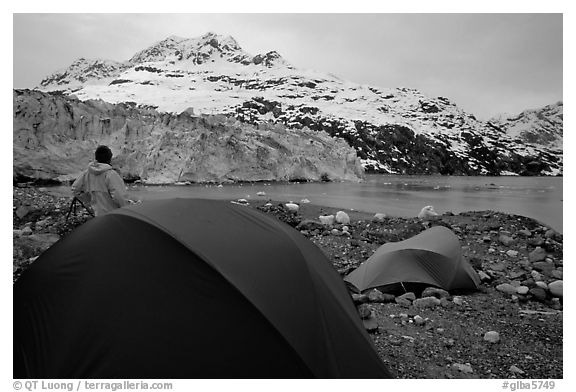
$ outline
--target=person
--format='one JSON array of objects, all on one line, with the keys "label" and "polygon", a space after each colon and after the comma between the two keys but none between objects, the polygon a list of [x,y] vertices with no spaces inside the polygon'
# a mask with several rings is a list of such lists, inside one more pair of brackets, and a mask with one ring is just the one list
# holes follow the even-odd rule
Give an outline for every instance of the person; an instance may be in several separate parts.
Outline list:
[{"label": "person", "polygon": [[111,166],[112,152],[107,146],[102,145],[97,147],[95,154],[95,161],[90,163],[87,170],[84,171],[80,177],[76,179],[72,185],[72,191],[75,197],[84,202],[88,202],[92,207],[96,216],[102,215],[114,209],[122,207],[129,204],[126,193],[126,187],[122,178]]}]

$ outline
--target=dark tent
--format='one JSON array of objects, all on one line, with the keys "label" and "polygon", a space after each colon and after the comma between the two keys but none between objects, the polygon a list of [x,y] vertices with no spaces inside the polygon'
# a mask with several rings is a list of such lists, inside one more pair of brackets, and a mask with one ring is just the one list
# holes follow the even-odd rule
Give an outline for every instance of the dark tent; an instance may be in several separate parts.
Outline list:
[{"label": "dark tent", "polygon": [[472,267],[463,257],[460,243],[458,237],[448,228],[441,226],[435,226],[418,234],[404,241],[387,243],[378,248],[373,255],[343,279],[354,289],[361,292],[371,288],[382,288],[385,292],[387,287],[400,283],[423,284],[439,287],[446,290],[463,289],[477,290],[481,280]]},{"label": "dark tent", "polygon": [[291,227],[252,208],[215,200],[174,199],[155,201],[120,209],[89,221],[66,236],[41,255],[14,285],[14,378],[377,378],[390,376],[365,331],[344,283],[320,249]]}]

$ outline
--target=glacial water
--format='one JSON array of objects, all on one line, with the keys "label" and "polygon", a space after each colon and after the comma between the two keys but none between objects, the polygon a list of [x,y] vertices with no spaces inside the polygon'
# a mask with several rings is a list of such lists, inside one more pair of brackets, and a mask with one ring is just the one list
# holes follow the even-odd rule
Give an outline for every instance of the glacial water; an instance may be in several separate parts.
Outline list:
[{"label": "glacial water", "polygon": [[[491,210],[531,217],[563,233],[563,177],[513,177],[416,176],[368,175],[364,181],[358,183],[348,182],[320,183],[267,183],[218,185],[163,185],[159,186],[129,185],[129,197],[147,200],[181,197],[236,200],[242,198],[248,200],[270,200],[299,202],[304,199],[318,205],[369,212],[383,212],[390,216],[410,217],[418,214],[422,207],[432,205],[437,213]],[[50,187],[50,192],[62,195],[70,195],[69,187]]]},{"label": "glacial water", "polygon": [[[453,176],[410,176],[368,175],[365,181],[358,183],[345,182],[327,183],[271,183],[239,184],[219,186],[209,185],[130,186],[130,195],[144,200],[177,197],[188,197],[218,199],[274,200],[299,202],[304,198],[315,204],[371,212],[383,212],[390,216],[398,216],[405,217],[416,216],[423,206],[432,205],[438,213],[491,210],[531,217],[554,228],[559,232],[563,232],[563,177],[475,177]],[[263,191],[266,195],[257,195]]]}]

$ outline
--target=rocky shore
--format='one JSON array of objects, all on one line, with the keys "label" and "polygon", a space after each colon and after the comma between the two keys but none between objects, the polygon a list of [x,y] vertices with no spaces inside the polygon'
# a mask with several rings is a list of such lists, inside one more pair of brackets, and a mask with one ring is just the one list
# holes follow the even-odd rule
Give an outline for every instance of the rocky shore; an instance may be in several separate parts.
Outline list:
[{"label": "rocky shore", "polygon": [[[302,203],[292,210],[284,204],[271,201],[250,204],[294,227],[323,250],[342,277],[365,261],[382,243],[404,240],[434,225],[442,225],[451,229],[460,239],[464,256],[478,273],[482,281],[480,291],[470,293],[445,292],[439,289],[428,289],[421,293],[383,293],[375,289],[362,295],[352,295],[362,319],[382,359],[397,378],[507,378],[538,379],[563,378],[563,235],[529,218],[490,211],[472,212],[457,214],[446,213],[429,219],[389,217],[344,209],[334,222],[320,221],[320,216],[337,215],[338,209]],[[71,199],[51,195],[47,189],[21,185],[13,188],[13,276],[15,282],[24,270],[44,251],[60,238],[92,217],[81,207],[66,220]]]}]

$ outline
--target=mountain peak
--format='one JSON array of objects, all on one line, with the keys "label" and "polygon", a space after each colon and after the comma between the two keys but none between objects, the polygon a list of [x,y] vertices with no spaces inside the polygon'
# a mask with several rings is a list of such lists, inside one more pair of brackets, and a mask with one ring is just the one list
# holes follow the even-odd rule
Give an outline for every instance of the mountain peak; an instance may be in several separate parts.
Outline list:
[{"label": "mountain peak", "polygon": [[188,60],[194,64],[199,65],[217,57],[233,62],[240,62],[245,63],[247,59],[251,59],[250,55],[244,52],[233,37],[229,36],[220,35],[213,32],[209,32],[197,38],[183,38],[178,36],[172,35],[137,53],[128,61],[132,64],[138,64],[148,62],[153,62],[164,61],[169,58],[184,61]]},{"label": "mountain peak", "polygon": [[496,116],[489,120],[490,123],[506,131],[508,135],[523,141],[523,142],[561,150],[563,146],[563,102],[561,101],[540,108],[524,110],[520,114],[514,115],[505,114]]},{"label": "mountain peak", "polygon": [[88,59],[81,57],[73,62],[67,69],[57,71],[42,80],[40,84],[41,87],[54,86],[58,89],[65,87],[69,88],[73,85],[85,82],[90,79],[99,80],[116,74],[125,68],[125,64],[111,60],[95,59]]}]

